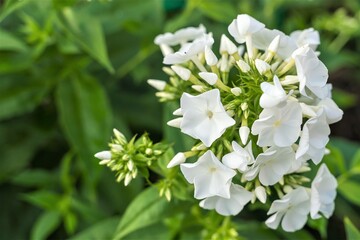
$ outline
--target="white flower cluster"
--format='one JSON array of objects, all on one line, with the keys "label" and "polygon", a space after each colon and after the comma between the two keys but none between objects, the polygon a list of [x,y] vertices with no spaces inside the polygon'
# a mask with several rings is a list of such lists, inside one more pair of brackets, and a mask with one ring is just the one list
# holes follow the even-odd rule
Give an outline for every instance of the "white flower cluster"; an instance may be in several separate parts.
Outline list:
[{"label": "white flower cluster", "polygon": [[[314,219],[322,215],[328,218],[333,214],[337,183],[325,164],[321,164],[316,176],[312,181],[311,186],[304,187],[311,180],[300,174],[310,170],[311,161],[318,166],[325,154],[330,132],[329,125],[340,120],[343,113],[331,98],[331,85],[327,84],[328,70],[318,57],[317,47],[320,43],[318,32],[311,28],[286,35],[280,31],[267,29],[264,24],[245,14],[241,14],[229,24],[228,31],[240,46],[231,41],[225,34],[221,36],[219,59],[212,50],[214,40],[211,33],[206,33],[204,26],[186,28],[173,33],[166,33],[157,37],[154,42],[159,45],[164,55],[164,64],[172,66],[163,69],[170,77],[170,82],[151,79],[147,82],[160,91],[156,94],[161,101],[180,100],[180,108],[173,113],[178,118],[168,121],[168,125],[180,128],[182,132],[199,141],[190,151],[176,154],[167,167],[179,166],[187,182],[194,185],[194,198],[201,200],[200,206],[206,209],[214,209],[221,215],[237,215],[247,203],[258,200],[265,204],[269,195],[276,194],[280,199],[273,201],[268,212],[267,226],[276,229],[280,224],[284,230],[289,232],[299,230],[305,225],[309,214]],[[186,159],[195,156],[199,158],[193,163],[185,163]]]}]

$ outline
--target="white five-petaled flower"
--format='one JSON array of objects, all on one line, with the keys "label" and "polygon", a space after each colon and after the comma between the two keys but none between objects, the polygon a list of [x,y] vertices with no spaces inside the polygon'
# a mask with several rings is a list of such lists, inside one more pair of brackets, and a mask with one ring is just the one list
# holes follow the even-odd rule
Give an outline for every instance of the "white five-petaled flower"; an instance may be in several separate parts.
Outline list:
[{"label": "white five-petaled flower", "polygon": [[320,211],[327,219],[333,214],[334,208],[334,202],[336,195],[337,182],[336,179],[330,172],[325,164],[322,164],[319,169],[311,185],[311,198],[310,213],[312,218],[315,219],[320,218]]},{"label": "white five-petaled flower", "polygon": [[319,110],[321,111],[319,115],[315,117],[311,118],[304,124],[299,143],[299,146],[296,153],[296,157],[297,159],[301,158],[306,160],[311,159],[315,164],[319,164],[324,155],[325,151],[325,147],[329,140],[330,129],[326,121],[326,116],[323,110]]},{"label": "white five-petaled flower", "polygon": [[318,31],[317,31],[312,28],[307,28],[309,29],[299,30],[295,31],[290,34],[290,36],[296,43],[299,47],[303,46],[308,44],[313,50],[316,50],[317,47],[320,43],[320,37]]},{"label": "white five-petaled flower", "polygon": [[215,209],[216,212],[224,216],[235,215],[236,215],[241,212],[241,211],[246,204],[252,199],[252,193],[243,188],[242,186],[234,184],[231,184],[230,189],[230,198],[225,198],[217,196],[209,197],[201,201],[199,205],[203,208],[206,209]]},{"label": "white five-petaled flower", "polygon": [[250,141],[245,148],[242,147],[234,141],[233,140],[232,145],[234,151],[225,155],[222,160],[225,165],[233,169],[237,169],[238,171],[243,173],[244,172],[248,170],[249,166],[249,165],[253,164],[255,160],[253,155],[252,148],[252,142]]},{"label": "white five-petaled flower", "polygon": [[230,190],[231,180],[236,174],[236,172],[223,164],[219,160],[213,153],[212,151],[208,150],[205,154],[200,157],[197,162],[193,163],[184,163],[180,165],[181,170],[184,176],[189,183],[194,184],[195,189],[194,196],[197,199],[202,199],[214,196],[217,196],[225,198],[230,198]]},{"label": "white five-petaled flower", "polygon": [[194,40],[200,37],[207,32],[203,25],[199,25],[199,27],[190,27],[184,28],[179,30],[174,33],[166,33],[158,35],[154,40],[155,44],[160,45],[164,44],[167,45],[172,46],[186,43],[186,42]]},{"label": "white five-petaled flower", "polygon": [[259,135],[257,144],[262,147],[267,146],[274,146],[284,147],[292,145],[298,138],[300,134],[300,128],[302,121],[302,110],[299,103],[295,101],[287,101],[286,105],[282,107],[265,108],[260,114],[259,119],[254,122],[252,126],[252,134]]},{"label": "white five-petaled flower", "polygon": [[295,162],[295,153],[291,147],[286,147],[282,148],[274,146],[265,151],[265,152],[258,155],[253,166],[244,174],[245,179],[249,180],[253,180],[259,173],[259,179],[262,185],[267,186],[276,184],[289,170],[291,167],[294,160]]},{"label": "white five-petaled flower", "polygon": [[299,187],[285,195],[279,200],[275,200],[272,204],[267,214],[274,214],[268,218],[265,223],[270,228],[275,229],[279,226],[280,222],[283,229],[288,232],[293,232],[302,228],[306,223],[310,209],[310,199],[309,195],[307,191],[304,187]]},{"label": "white five-petaled flower", "polygon": [[319,98],[322,99],[326,97],[327,89],[326,83],[328,78],[328,71],[326,67],[318,58],[314,51],[307,45],[299,48],[293,53],[293,57],[295,61],[296,68],[299,81],[299,89],[301,94],[307,97],[309,93],[306,92],[306,88],[308,89]]},{"label": "white five-petaled flower", "polygon": [[230,33],[238,43],[243,43],[246,41],[246,37],[255,33],[259,31],[265,27],[265,25],[250,16],[246,14],[241,14],[237,16],[237,18],[232,21],[228,28],[229,33]]},{"label": "white five-petaled flower", "polygon": [[260,99],[260,106],[263,108],[269,108],[274,107],[283,102],[287,99],[287,96],[278,78],[275,74],[273,80],[274,84],[274,85],[267,82],[265,82],[261,83],[261,89],[263,93]]},{"label": "white five-petaled flower", "polygon": [[205,34],[201,37],[194,40],[193,42],[185,44],[179,51],[165,56],[163,62],[165,64],[179,64],[191,60],[199,54],[205,51],[205,47],[211,47],[214,42],[214,40],[211,33],[207,34]]},{"label": "white five-petaled flower", "polygon": [[200,139],[207,147],[211,146],[213,142],[221,136],[227,128],[235,124],[235,120],[230,117],[225,110],[221,102],[220,97],[220,93],[218,89],[214,89],[196,96],[185,93],[182,96],[180,100],[181,109],[183,116],[182,122],[180,127],[182,132],[191,136],[196,139]]}]

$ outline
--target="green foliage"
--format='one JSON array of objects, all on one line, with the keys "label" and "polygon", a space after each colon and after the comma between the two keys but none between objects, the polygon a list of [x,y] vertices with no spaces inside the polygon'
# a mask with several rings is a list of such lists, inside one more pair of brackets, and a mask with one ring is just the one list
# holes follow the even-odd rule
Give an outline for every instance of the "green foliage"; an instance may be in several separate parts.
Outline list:
[{"label": "green foliage", "polygon": [[360,232],[353,224],[350,219],[346,217],[344,220],[346,232],[347,239],[350,240],[355,240],[360,238]]},{"label": "green foliage", "polygon": [[[160,68],[162,57],[152,41],[157,34],[187,26],[197,26],[201,23],[207,26],[217,40],[237,13],[249,13],[264,22],[270,27],[285,29],[287,33],[312,26],[318,29],[322,38],[321,58],[329,68],[330,75],[344,69],[350,73],[352,85],[359,82],[360,42],[359,37],[360,5],[355,1],[298,1],[278,0],[274,1],[198,0],[179,1],[167,0],[98,0],[94,1],[74,0],[2,0],[0,5],[0,149],[2,156],[0,163],[0,195],[4,208],[0,214],[0,239],[197,239],[215,236],[232,236],[234,228],[242,239],[266,238],[271,239],[297,238],[311,239],[315,237],[305,230],[292,234],[267,229],[257,219],[264,219],[266,212],[260,209],[250,215],[247,211],[230,221],[211,212],[202,212],[196,202],[192,202],[192,189],[178,173],[178,169],[167,169],[166,165],[174,153],[187,150],[193,143],[176,129],[167,127],[166,123],[178,106],[168,103],[163,109],[157,103],[153,90],[146,86],[145,81],[151,77],[162,79],[165,75]],[[148,181],[161,178],[159,184],[144,189],[144,180],[137,178],[126,188],[116,183],[110,171],[103,169],[92,155],[105,149],[113,127],[117,128],[128,137],[134,133],[142,134],[146,128],[155,142],[162,140],[167,144],[172,144],[173,150],[169,148],[148,173]],[[332,221],[344,221],[346,233],[349,239],[357,239],[359,232],[349,219],[357,223],[360,217],[357,211],[360,205],[359,199],[355,193],[359,191],[360,157],[359,144],[342,139],[332,139],[329,146],[331,152],[325,160],[331,170],[337,177],[339,182],[335,216],[328,221],[311,221],[307,224],[322,237],[331,236],[342,238],[345,233],[339,233],[330,228]],[[357,94],[334,88],[334,99],[341,107],[350,109],[358,104],[359,98]],[[158,197],[161,190],[165,197],[167,189],[173,198],[169,204],[164,197]]]},{"label": "green foliage", "polygon": [[144,191],[134,199],[127,209],[122,218],[116,230],[114,235],[114,239],[121,239],[125,236],[134,231],[142,228],[156,223],[160,221],[168,214],[170,209],[170,205],[163,198],[159,199],[159,194],[157,188],[151,187]]}]

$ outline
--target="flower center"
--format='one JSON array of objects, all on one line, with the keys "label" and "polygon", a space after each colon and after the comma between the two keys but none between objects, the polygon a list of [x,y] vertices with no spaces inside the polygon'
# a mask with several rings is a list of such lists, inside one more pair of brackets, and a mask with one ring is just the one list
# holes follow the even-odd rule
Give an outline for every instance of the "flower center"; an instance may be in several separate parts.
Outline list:
[{"label": "flower center", "polygon": [[279,120],[278,120],[274,122],[274,127],[277,127],[281,125],[281,121]]},{"label": "flower center", "polygon": [[213,173],[214,172],[217,170],[216,167],[210,167],[209,170],[209,172]]},{"label": "flower center", "polygon": [[207,113],[206,113],[209,119],[211,119],[213,116],[213,112],[209,110],[207,110]]}]

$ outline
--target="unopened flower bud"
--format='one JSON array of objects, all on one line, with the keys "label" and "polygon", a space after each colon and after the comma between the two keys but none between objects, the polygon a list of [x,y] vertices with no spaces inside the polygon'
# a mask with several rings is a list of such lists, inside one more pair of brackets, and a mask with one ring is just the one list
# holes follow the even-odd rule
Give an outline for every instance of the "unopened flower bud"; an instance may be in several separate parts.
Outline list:
[{"label": "unopened flower bud", "polygon": [[126,186],[128,186],[132,180],[132,176],[131,173],[127,173],[125,177],[124,184]]},{"label": "unopened flower bud", "polygon": [[205,72],[200,72],[199,75],[202,79],[206,81],[209,85],[213,85],[217,82],[218,78],[218,77],[215,73]]},{"label": "unopened flower bud", "polygon": [[230,89],[231,90],[231,94],[232,92],[235,96],[239,96],[242,92],[242,91],[239,87],[235,87]]},{"label": "unopened flower bud", "polygon": [[179,108],[173,112],[173,115],[178,116],[182,116],[183,115],[182,112],[181,108]]},{"label": "unopened flower bud", "polygon": [[112,156],[111,157],[111,152],[109,151],[103,151],[96,153],[94,156],[99,159],[102,160],[110,160]]},{"label": "unopened flower bud", "polygon": [[146,148],[145,153],[147,155],[151,155],[153,152],[151,148]]},{"label": "unopened flower bud", "polygon": [[134,168],[134,162],[131,160],[130,159],[127,163],[127,166],[130,171],[132,171]]},{"label": "unopened flower bud", "polygon": [[258,198],[260,202],[265,203],[267,198],[267,196],[265,188],[263,186],[259,186],[255,188],[255,194],[257,198]]},{"label": "unopened flower bud", "polygon": [[231,55],[238,52],[238,48],[237,47],[226,35],[222,34],[221,38],[220,49],[220,53],[222,54],[227,53]]},{"label": "unopened flower bud", "polygon": [[250,67],[246,62],[242,60],[238,60],[236,63],[240,69],[243,73],[246,73],[250,71]]},{"label": "unopened flower bud", "polygon": [[206,46],[205,49],[205,56],[206,64],[210,66],[215,66],[218,62],[218,60],[216,56],[213,52],[210,47]]},{"label": "unopened flower bud", "polygon": [[200,85],[193,85],[191,86],[193,90],[194,89],[196,91],[201,93],[206,91],[204,87]]},{"label": "unopened flower bud", "polygon": [[185,162],[186,158],[185,154],[181,152],[178,153],[173,157],[169,163],[168,162],[167,168],[171,168]]},{"label": "unopened flower bud", "polygon": [[118,182],[122,181],[124,179],[125,175],[126,174],[122,172],[122,173],[119,174],[116,180]]},{"label": "unopened flower bud", "polygon": [[287,185],[286,184],[283,188],[283,190],[286,194],[291,192],[293,189],[291,186]]},{"label": "unopened flower bud", "polygon": [[171,200],[171,192],[169,188],[168,187],[165,191],[165,198],[168,199],[166,200],[170,202]]},{"label": "unopened flower bud", "polygon": [[276,53],[278,49],[280,41],[280,35],[277,35],[272,41],[269,45],[268,50],[270,52]]},{"label": "unopened flower bud", "polygon": [[162,69],[166,74],[170,76],[174,76],[176,74],[174,72],[171,68],[167,67],[163,67]]},{"label": "unopened flower bud", "polygon": [[181,117],[174,119],[167,122],[167,125],[172,126],[170,127],[180,128],[183,118]]},{"label": "unopened flower bud", "polygon": [[242,103],[240,107],[241,107],[242,111],[246,111],[244,110],[248,109],[248,104],[246,103]]},{"label": "unopened flower bud", "polygon": [[157,156],[162,154],[164,152],[160,150],[154,150],[154,155],[156,155]]},{"label": "unopened flower bud", "polygon": [[106,165],[107,164],[112,160],[108,159],[103,159],[105,160],[101,160],[99,163],[99,165]]},{"label": "unopened flower bud", "polygon": [[120,144],[124,144],[126,143],[126,139],[125,137],[121,132],[114,128],[113,131],[114,134],[116,138],[120,143]]},{"label": "unopened flower bud", "polygon": [[180,66],[173,65],[172,67],[171,65],[172,70],[182,79],[186,81],[190,79],[191,73],[192,72],[188,69]]},{"label": "unopened flower bud", "polygon": [[166,92],[156,92],[155,95],[160,98],[167,99],[165,100],[170,100],[174,99],[174,95],[170,93]]},{"label": "unopened flower bud", "polygon": [[165,89],[166,83],[165,81],[158,80],[154,79],[150,79],[146,81],[148,82],[147,83],[151,86],[160,91],[163,91]]},{"label": "unopened flower bud", "polygon": [[262,60],[258,59],[255,60],[255,65],[258,71],[261,75],[263,75],[268,71],[269,71],[271,67],[270,66],[269,64]]},{"label": "unopened flower bud", "polygon": [[247,142],[250,131],[250,128],[247,126],[241,126],[239,129],[239,133],[242,144],[245,145]]}]

